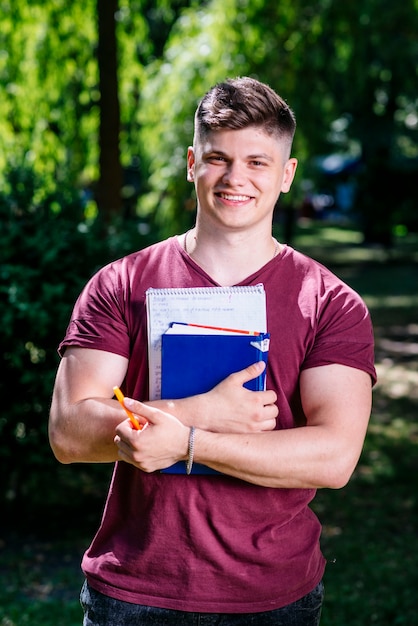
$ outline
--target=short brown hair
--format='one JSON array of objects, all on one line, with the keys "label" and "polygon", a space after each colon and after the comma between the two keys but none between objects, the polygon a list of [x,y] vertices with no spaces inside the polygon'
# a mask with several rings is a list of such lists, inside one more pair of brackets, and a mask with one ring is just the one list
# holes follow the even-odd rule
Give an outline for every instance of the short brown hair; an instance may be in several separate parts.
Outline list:
[{"label": "short brown hair", "polygon": [[224,82],[220,82],[208,91],[199,103],[195,116],[195,132],[197,137],[204,138],[209,132],[224,129],[236,130],[252,126],[258,127],[288,142],[290,150],[296,127],[296,120],[293,112],[284,100],[269,86],[249,77],[239,77],[234,79],[228,79]]}]

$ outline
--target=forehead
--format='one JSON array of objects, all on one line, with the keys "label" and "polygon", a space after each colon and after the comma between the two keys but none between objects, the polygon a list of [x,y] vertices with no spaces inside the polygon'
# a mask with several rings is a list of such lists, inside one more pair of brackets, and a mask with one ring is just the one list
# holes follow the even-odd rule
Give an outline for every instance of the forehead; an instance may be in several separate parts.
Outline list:
[{"label": "forehead", "polygon": [[226,129],[210,131],[202,137],[195,137],[195,150],[199,150],[204,154],[208,152],[221,152],[225,154],[255,155],[264,153],[281,154],[285,151],[288,144],[276,135],[272,135],[262,128],[250,126],[242,129]]}]

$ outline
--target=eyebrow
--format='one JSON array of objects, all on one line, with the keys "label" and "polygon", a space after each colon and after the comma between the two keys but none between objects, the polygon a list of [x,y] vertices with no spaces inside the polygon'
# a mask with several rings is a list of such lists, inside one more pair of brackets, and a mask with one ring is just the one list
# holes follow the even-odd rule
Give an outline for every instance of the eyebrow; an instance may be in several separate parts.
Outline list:
[{"label": "eyebrow", "polygon": [[[273,163],[274,159],[271,156],[265,153],[261,153],[259,154],[250,154],[245,157],[246,160],[266,160]],[[230,158],[228,154],[221,150],[213,149],[203,152],[202,155],[203,157],[207,157],[211,155],[218,155],[226,158]]]},{"label": "eyebrow", "polygon": [[274,159],[269,155],[265,153],[261,153],[261,154],[248,155],[248,157],[246,158],[253,160],[261,160],[259,159],[266,160],[272,162]]}]

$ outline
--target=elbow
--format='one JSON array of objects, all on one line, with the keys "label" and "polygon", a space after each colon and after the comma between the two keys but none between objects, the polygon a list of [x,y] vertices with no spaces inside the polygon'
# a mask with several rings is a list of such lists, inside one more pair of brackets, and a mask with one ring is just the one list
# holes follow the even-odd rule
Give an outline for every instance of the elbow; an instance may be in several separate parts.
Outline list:
[{"label": "elbow", "polygon": [[69,448],[67,440],[62,431],[58,426],[55,421],[51,415],[49,424],[48,429],[48,433],[49,443],[52,451],[54,455],[58,462],[62,464],[69,464],[75,461],[74,460],[69,452]]},{"label": "elbow", "polygon": [[73,460],[69,454],[68,451],[61,441],[59,437],[54,433],[50,431],[49,436],[49,441],[51,449],[57,461],[62,464],[69,464],[73,462]]},{"label": "elbow", "polygon": [[354,460],[341,457],[337,460],[335,459],[327,465],[327,470],[321,477],[317,486],[319,488],[326,488],[336,490],[344,488],[349,482],[356,467],[357,461],[353,462]]},{"label": "elbow", "polygon": [[316,487],[320,489],[325,488],[336,490],[346,487],[352,477],[359,461],[363,446],[363,440],[355,442],[349,441],[345,437],[337,441],[334,440],[328,441],[328,445],[324,444],[315,461],[316,470],[315,474],[317,482]]},{"label": "elbow", "polygon": [[339,474],[330,478],[325,484],[319,488],[326,488],[330,489],[337,490],[344,488],[348,483],[351,477],[352,473],[345,474]]},{"label": "elbow", "polygon": [[74,462],[72,458],[64,451],[55,446],[51,445],[51,448],[53,453],[55,457],[58,462],[65,465],[70,464]]}]

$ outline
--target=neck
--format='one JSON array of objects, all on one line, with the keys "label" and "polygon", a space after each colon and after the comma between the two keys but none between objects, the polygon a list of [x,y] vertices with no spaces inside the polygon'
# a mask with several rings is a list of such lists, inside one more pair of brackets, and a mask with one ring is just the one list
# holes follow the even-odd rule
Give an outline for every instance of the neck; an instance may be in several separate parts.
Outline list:
[{"label": "neck", "polygon": [[272,237],[270,233],[261,237],[242,236],[238,234],[227,237],[211,233],[207,235],[195,227],[181,237],[181,242],[186,253],[209,275],[220,285],[229,286],[240,283],[246,278],[257,271],[281,252],[281,246],[277,240]]}]

